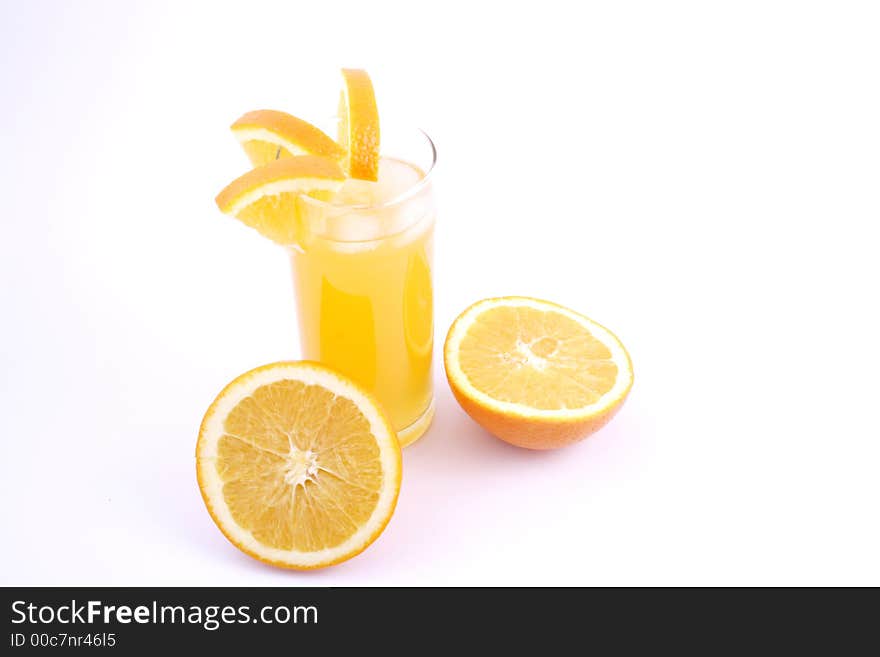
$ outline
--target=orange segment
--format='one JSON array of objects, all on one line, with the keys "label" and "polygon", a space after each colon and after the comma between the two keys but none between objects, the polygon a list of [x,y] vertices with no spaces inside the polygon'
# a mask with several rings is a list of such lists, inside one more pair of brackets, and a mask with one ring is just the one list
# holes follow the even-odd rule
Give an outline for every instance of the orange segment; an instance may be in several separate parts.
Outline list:
[{"label": "orange segment", "polygon": [[448,379],[456,397],[464,409],[493,435],[519,446],[537,449],[558,447],[586,437],[608,422],[624,401],[633,382],[631,362],[625,348],[609,330],[581,315],[553,303],[522,297],[506,297],[478,302],[462,313],[450,329],[444,349],[444,357]]},{"label": "orange segment", "polygon": [[259,368],[237,378],[222,391],[204,417],[197,446],[197,472],[199,487],[211,516],[226,537],[247,554],[274,565],[292,568],[318,568],[343,561],[361,552],[381,533],[392,515],[401,483],[401,457],[399,443],[384,414],[370,397],[351,382],[323,366],[306,362],[281,362]]},{"label": "orange segment", "polygon": [[232,124],[231,130],[242,146],[254,166],[259,167],[277,159],[301,155],[318,155],[340,162],[345,156],[345,150],[318,128],[303,120],[281,111],[273,110],[257,110],[246,113]]},{"label": "orange segment", "polygon": [[221,211],[234,216],[270,239],[282,245],[293,245],[298,243],[302,237],[297,197],[303,194],[328,201],[342,185],[345,177],[339,165],[333,161],[319,156],[296,156],[274,161],[252,170],[232,182],[217,195],[216,202]]},{"label": "orange segment", "polygon": [[379,119],[375,96],[372,83],[366,71],[359,69],[342,69],[343,87],[340,99],[339,116],[339,143],[346,153],[344,166],[350,177],[375,182],[378,178],[380,140]]}]

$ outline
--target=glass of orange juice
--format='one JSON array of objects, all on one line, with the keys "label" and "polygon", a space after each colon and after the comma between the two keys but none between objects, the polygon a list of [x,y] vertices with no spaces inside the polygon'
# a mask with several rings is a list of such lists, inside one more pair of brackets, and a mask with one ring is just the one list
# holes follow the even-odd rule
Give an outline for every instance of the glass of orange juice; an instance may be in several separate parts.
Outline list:
[{"label": "glass of orange juice", "polygon": [[428,429],[434,413],[432,382],[433,325],[432,261],[435,214],[431,177],[437,154],[431,139],[422,130],[387,130],[383,127],[378,182],[349,179],[330,202],[301,196],[299,212],[301,240],[290,251],[302,354],[304,358],[321,362],[343,373],[373,393],[386,410],[403,447],[415,441]]}]

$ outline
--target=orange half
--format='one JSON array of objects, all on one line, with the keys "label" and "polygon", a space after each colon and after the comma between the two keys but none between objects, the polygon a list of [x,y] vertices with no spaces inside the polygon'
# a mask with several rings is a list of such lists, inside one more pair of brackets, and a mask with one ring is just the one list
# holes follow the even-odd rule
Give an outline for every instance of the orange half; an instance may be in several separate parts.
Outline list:
[{"label": "orange half", "polygon": [[349,559],[367,548],[382,532],[394,511],[401,483],[401,451],[393,428],[375,401],[350,380],[321,365],[309,362],[279,362],[252,370],[235,379],[218,395],[203,419],[196,449],[197,481],[210,516],[229,541],[250,556],[276,566],[299,569],[321,568]]},{"label": "orange half", "polygon": [[517,446],[535,449],[557,448],[583,439],[605,425],[621,407],[633,383],[632,363],[625,348],[611,331],[579,313],[550,302],[524,297],[504,297],[484,300],[472,305],[457,318],[450,329],[444,347],[444,362],[449,383],[458,402],[469,415],[493,435]]}]

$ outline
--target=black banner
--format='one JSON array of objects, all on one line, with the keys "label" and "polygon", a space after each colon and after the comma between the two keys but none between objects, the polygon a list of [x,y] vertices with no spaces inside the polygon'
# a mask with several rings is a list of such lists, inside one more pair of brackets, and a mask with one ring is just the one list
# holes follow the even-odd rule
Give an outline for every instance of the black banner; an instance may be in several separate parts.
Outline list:
[{"label": "black banner", "polygon": [[[746,649],[791,649],[792,645],[806,640],[814,649],[824,645],[836,654],[875,622],[876,603],[861,607],[848,592],[757,591],[564,589],[249,588],[2,588],[4,629],[2,654],[38,651],[64,652],[85,650],[124,655],[191,649],[253,652],[254,647],[278,647],[292,652],[319,648],[325,656],[351,650],[359,653],[436,651],[469,652],[469,640],[490,640],[493,646],[532,647],[543,655],[550,646],[568,646],[582,652],[600,645],[619,651],[643,651],[647,641],[662,645],[701,647],[712,654],[719,647]],[[834,616],[844,623],[845,632],[832,633]]]}]

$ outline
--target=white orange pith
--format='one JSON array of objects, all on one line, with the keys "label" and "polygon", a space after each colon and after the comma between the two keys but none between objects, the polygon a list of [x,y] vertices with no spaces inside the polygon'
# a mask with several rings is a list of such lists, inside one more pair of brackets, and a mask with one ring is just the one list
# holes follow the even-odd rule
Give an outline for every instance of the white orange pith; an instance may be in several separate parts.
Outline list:
[{"label": "white orange pith", "polygon": [[277,159],[301,155],[317,155],[341,162],[346,154],[345,150],[321,130],[310,123],[284,112],[273,110],[255,110],[245,114],[232,124],[231,129],[255,167],[261,166]]},{"label": "white orange pith", "polygon": [[377,538],[389,521],[396,503],[401,481],[401,451],[391,425],[374,401],[354,384],[327,368],[311,362],[281,362],[258,368],[235,379],[218,396],[203,418],[196,451],[198,484],[210,515],[228,540],[249,555],[273,565],[298,569],[318,568],[338,563],[358,554]]},{"label": "white orange pith", "polygon": [[481,301],[470,307],[456,319],[449,331],[444,350],[445,367],[453,393],[466,412],[493,435],[518,446],[536,449],[549,449],[572,443],[598,430],[613,416],[625,400],[633,381],[631,361],[624,347],[610,331],[582,315],[552,303],[524,297],[506,297]]},{"label": "white orange pith", "polygon": [[342,69],[343,85],[339,107],[339,129],[338,140],[340,145],[347,154],[344,163],[349,177],[376,182],[378,176],[380,145],[380,135],[378,111],[372,82],[366,71],[359,69]]},{"label": "white orange pith", "polygon": [[220,192],[216,198],[216,202],[221,211],[234,216],[270,239],[282,245],[296,245],[301,237],[302,228],[299,218],[298,197],[303,194],[328,201],[342,185],[346,177],[337,162],[318,156],[296,156],[274,161],[254,169],[235,180]]}]

